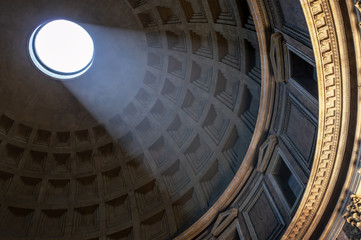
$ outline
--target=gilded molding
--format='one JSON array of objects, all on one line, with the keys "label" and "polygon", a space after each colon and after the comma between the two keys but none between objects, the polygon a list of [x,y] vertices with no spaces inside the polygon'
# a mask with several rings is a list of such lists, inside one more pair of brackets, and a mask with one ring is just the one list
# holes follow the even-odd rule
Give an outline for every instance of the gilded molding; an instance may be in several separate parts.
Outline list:
[{"label": "gilded molding", "polygon": [[361,36],[359,26],[359,20],[357,16],[357,11],[355,8],[354,1],[346,1],[346,8],[342,11],[344,16],[345,16],[344,12],[347,11],[347,17],[345,21],[349,20],[350,24],[350,28],[346,28],[345,30],[352,34],[353,44],[351,44],[350,38],[346,46],[352,48],[354,52],[347,57],[352,61],[353,57],[356,68],[350,73],[350,77],[349,82],[354,90],[358,86],[357,91],[357,95],[349,104],[356,114],[350,121],[354,122],[356,125],[354,130],[351,131],[355,133],[353,141],[346,144],[353,147],[349,158],[344,157],[345,165],[349,159],[349,161],[347,177],[343,183],[343,188],[338,199],[338,202],[334,209],[335,209],[321,237],[328,240],[335,239],[341,231],[345,222],[343,216],[347,209],[347,203],[350,195],[354,194],[361,195],[361,177],[360,173],[361,165],[359,153],[360,151],[361,127],[361,106],[359,103],[361,100],[361,75],[357,73],[357,69],[361,69]]},{"label": "gilded molding", "polygon": [[[319,122],[317,143],[311,175],[301,203],[295,215],[285,233],[282,239],[309,239],[319,223],[329,201],[339,172],[339,166],[343,159],[339,157],[344,152],[344,147],[342,144],[347,134],[348,122],[348,111],[343,104],[347,101],[347,93],[350,89],[345,89],[342,80],[347,80],[342,78],[342,71],[347,71],[348,67],[348,62],[343,63],[341,68],[340,53],[340,47],[337,37],[343,33],[336,31],[334,15],[331,9],[331,3],[327,0],[301,0],[302,6],[304,11],[313,45],[317,68],[319,91]],[[342,122],[346,123],[341,126]]]}]

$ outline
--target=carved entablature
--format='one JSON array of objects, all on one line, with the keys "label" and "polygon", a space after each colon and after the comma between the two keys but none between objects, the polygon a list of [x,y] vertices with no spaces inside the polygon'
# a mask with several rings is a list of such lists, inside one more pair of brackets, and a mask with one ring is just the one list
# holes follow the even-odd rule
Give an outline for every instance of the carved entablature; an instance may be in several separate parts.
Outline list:
[{"label": "carved entablature", "polygon": [[347,207],[347,211],[343,216],[345,220],[353,226],[355,226],[361,229],[361,196],[357,195],[351,195],[350,198],[351,198],[351,202],[350,203]]},{"label": "carved entablature", "polygon": [[282,239],[309,239],[320,222],[323,214],[328,210],[327,205],[331,200],[331,194],[335,187],[337,179],[340,173],[347,134],[348,124],[340,124],[349,117],[349,112],[348,97],[350,90],[347,85],[343,88],[342,83],[349,83],[349,76],[340,74],[347,71],[349,66],[345,55],[339,52],[346,48],[346,41],[338,41],[338,35],[341,39],[344,35],[344,28],[336,28],[342,25],[342,18],[330,9],[340,7],[327,0],[301,0],[301,4],[306,18],[312,42],[316,62],[319,94],[319,108],[323,110],[319,113],[318,137],[312,169],[308,184],[298,209]]},{"label": "carved entablature", "polygon": [[277,32],[271,35],[270,56],[271,63],[276,82],[284,82],[285,80],[285,71],[284,66],[285,66],[284,62],[283,47],[283,38],[281,32]]}]

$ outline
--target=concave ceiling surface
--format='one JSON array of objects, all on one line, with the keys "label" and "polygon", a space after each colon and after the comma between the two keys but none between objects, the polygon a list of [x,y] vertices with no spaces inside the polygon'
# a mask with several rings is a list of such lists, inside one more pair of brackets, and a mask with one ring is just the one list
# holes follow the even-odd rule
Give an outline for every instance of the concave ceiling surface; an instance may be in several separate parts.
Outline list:
[{"label": "concave ceiling surface", "polygon": [[[51,1],[7,0],[0,2],[0,111],[0,195],[1,215],[0,234],[2,239],[24,238],[51,239],[97,239],[101,237],[112,239],[166,239],[183,231],[202,215],[223,192],[239,167],[250,142],[257,118],[261,77],[257,37],[253,21],[247,5],[238,1],[215,0],[203,1],[110,1]],[[95,59],[92,68],[80,78],[64,82],[57,81],[42,74],[32,65],[27,52],[28,39],[33,30],[44,21],[61,18],[79,22],[92,35],[95,45]]]}]

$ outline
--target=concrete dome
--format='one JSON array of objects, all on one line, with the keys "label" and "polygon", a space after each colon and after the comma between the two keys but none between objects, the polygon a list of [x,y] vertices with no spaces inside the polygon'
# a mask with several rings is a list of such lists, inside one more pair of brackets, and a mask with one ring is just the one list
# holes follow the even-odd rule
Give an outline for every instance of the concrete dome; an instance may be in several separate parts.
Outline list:
[{"label": "concrete dome", "polygon": [[[317,138],[326,120],[320,120],[324,113],[323,87],[320,82],[323,72],[320,66],[318,48],[312,47],[316,38],[305,7],[290,1],[181,0],[65,1],[6,0],[0,2],[0,115],[0,193],[1,239],[72,239],[83,240],[103,239],[280,239],[283,235],[302,239],[302,235],[289,235],[312,190],[307,183],[317,182],[316,166],[320,162],[319,153],[322,137]],[[80,24],[93,38],[95,50],[93,65],[84,75],[65,81],[58,81],[47,76],[33,66],[27,51],[29,37],[37,26],[52,19],[67,19]],[[352,173],[347,179],[347,165],[357,158],[351,156],[351,148],[343,150],[346,163],[340,165],[329,196],[339,196],[342,183],[352,184]],[[320,236],[327,223],[324,219],[307,236]],[[356,132],[356,115],[349,115],[349,132]],[[350,66],[356,66],[356,58],[350,53],[347,57]],[[351,100],[355,100],[356,93],[342,93]],[[334,207],[338,204],[336,200],[326,200],[327,205]],[[339,223],[335,228],[338,235],[342,227]],[[344,91],[357,84],[351,81]],[[335,221],[342,215],[340,210],[334,217]],[[348,134],[346,142],[354,139]],[[346,199],[346,192],[340,199]]]}]

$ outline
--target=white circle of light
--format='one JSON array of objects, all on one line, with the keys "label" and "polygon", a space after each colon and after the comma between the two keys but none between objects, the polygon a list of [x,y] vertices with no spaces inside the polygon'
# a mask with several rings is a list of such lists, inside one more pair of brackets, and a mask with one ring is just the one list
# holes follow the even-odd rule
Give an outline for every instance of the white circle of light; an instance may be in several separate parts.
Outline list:
[{"label": "white circle of light", "polygon": [[35,30],[30,39],[29,48],[31,57],[36,66],[42,71],[48,75],[60,79],[67,79],[76,77],[88,70],[92,63],[94,52],[94,46],[92,38],[84,28],[73,22],[65,20],[55,20],[41,25]]}]

